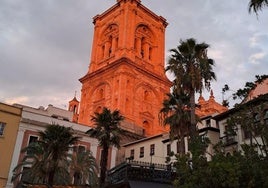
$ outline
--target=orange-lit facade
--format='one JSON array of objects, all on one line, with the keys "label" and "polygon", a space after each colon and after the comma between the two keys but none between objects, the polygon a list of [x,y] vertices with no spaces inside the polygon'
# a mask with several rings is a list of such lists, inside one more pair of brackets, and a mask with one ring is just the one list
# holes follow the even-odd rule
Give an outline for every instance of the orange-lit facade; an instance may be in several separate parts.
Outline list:
[{"label": "orange-lit facade", "polygon": [[195,111],[197,116],[201,118],[204,117],[211,115],[219,114],[224,112],[228,110],[228,108],[222,105],[215,101],[215,98],[212,90],[211,89],[210,95],[208,100],[205,100],[203,96],[201,95],[198,100],[198,106]]},{"label": "orange-lit facade", "polygon": [[101,111],[102,107],[107,107],[112,110],[119,109],[121,113],[125,116],[125,121],[130,125],[134,125],[143,128],[145,137],[167,131],[159,125],[158,114],[166,93],[169,93],[171,83],[167,78],[164,71],[165,31],[167,24],[166,20],[162,17],[158,16],[142,5],[140,0],[118,0],[115,5],[100,15],[95,16],[93,22],[95,26],[94,31],[94,35],[92,47],[91,58],[88,71],[86,75],[79,80],[82,84],[80,108],[79,111],[78,123],[87,125],[91,125],[90,117],[97,111]]}]

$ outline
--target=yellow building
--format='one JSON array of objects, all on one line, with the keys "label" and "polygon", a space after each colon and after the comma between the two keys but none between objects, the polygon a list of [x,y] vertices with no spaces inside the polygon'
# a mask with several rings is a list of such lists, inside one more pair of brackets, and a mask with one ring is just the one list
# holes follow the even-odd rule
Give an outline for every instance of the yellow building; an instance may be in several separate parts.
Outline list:
[{"label": "yellow building", "polygon": [[1,188],[5,187],[7,182],[9,171],[10,166],[15,145],[16,141],[16,138],[18,130],[22,112],[21,108],[16,107],[2,103],[0,103],[0,188]]}]

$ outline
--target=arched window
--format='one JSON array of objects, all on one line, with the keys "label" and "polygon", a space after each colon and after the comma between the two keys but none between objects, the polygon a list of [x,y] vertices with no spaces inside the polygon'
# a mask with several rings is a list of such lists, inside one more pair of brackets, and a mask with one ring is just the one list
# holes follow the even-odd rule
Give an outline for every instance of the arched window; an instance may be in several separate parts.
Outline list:
[{"label": "arched window", "polygon": [[144,55],[145,51],[145,39],[146,38],[142,37],[141,42],[141,57],[144,58],[144,57],[145,53]]},{"label": "arched window", "polygon": [[109,45],[108,56],[111,57],[112,53],[112,42],[113,38],[111,35],[109,38]]},{"label": "arched window", "polygon": [[148,130],[150,127],[150,125],[148,121],[146,120],[144,120],[143,123],[143,127]]},{"label": "arched window", "polygon": [[153,43],[153,34],[149,28],[148,26],[142,24],[138,26],[135,33],[134,46],[135,52],[136,50],[137,56],[138,56],[146,60],[150,60],[152,59],[153,51],[153,47],[152,49]]},{"label": "arched window", "polygon": [[74,104],[73,113],[76,113],[76,110],[77,106],[75,105]]},{"label": "arched window", "polygon": [[116,24],[112,24],[107,27],[107,28],[104,32],[102,36],[102,54],[102,58],[108,58],[113,56],[115,52],[118,47],[119,37],[119,30],[117,25]]}]

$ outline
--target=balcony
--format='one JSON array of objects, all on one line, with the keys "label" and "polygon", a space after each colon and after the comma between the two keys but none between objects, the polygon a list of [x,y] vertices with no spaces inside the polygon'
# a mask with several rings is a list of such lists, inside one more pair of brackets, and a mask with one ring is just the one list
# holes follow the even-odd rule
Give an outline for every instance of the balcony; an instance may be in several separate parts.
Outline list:
[{"label": "balcony", "polygon": [[148,182],[152,182],[162,184],[170,185],[175,180],[176,176],[175,168],[174,170],[170,165],[158,164],[142,162],[134,161],[128,161],[130,162],[125,162],[109,170],[107,175],[109,184],[112,185],[119,184],[125,182],[131,181]]},{"label": "balcony", "polygon": [[225,146],[236,145],[238,143],[237,140],[237,135],[229,135],[227,136],[227,135],[220,138],[222,141],[224,145]]}]

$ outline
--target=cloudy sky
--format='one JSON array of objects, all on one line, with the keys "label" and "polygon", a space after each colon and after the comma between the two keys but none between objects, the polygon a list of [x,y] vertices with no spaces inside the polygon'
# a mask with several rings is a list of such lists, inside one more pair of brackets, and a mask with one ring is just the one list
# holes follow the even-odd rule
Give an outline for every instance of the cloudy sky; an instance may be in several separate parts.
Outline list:
[{"label": "cloudy sky", "polygon": [[[0,101],[8,103],[19,103],[36,107],[51,104],[58,107],[64,108],[68,105],[68,101],[73,98],[75,91],[77,91],[77,97],[80,98],[81,83],[77,80],[86,74],[89,63],[93,33],[92,17],[101,13],[117,2],[114,0],[0,0]],[[179,44],[180,39],[195,38],[199,42],[205,42],[210,44],[209,55],[216,63],[215,70],[218,80],[212,84],[216,101],[222,102],[221,88],[227,83],[233,91],[243,87],[245,82],[255,80],[255,75],[268,74],[268,8],[263,9],[258,16],[248,13],[248,0],[158,0],[142,0],[143,4],[157,14],[166,18],[169,24],[166,31],[166,61],[168,57],[168,50],[175,47]],[[226,93],[225,98],[229,97],[232,93]]]}]

